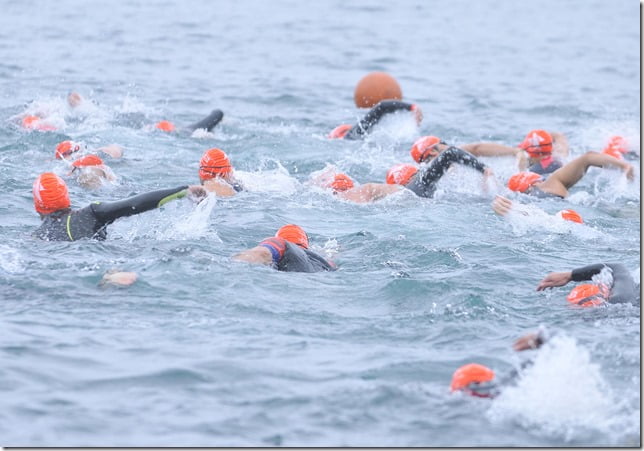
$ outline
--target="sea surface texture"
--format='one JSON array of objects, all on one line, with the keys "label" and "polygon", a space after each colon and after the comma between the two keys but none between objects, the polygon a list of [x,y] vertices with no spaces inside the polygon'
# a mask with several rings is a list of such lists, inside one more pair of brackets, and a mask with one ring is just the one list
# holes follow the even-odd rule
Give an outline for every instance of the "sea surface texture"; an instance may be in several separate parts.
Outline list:
[{"label": "sea surface texture", "polygon": [[[539,293],[535,287],[546,274],[600,262],[620,262],[640,281],[640,7],[636,1],[595,0],[293,1],[286,0],[12,1],[0,1],[0,301],[0,444],[6,446],[220,446],[414,446],[640,446],[640,307],[635,302],[588,308],[570,306],[565,297],[576,283]],[[517,171],[513,158],[485,157],[497,180],[484,185],[480,173],[458,166],[443,177],[432,200],[402,192],[372,204],[349,204],[310,182],[315,175],[334,170],[347,173],[359,183],[384,182],[386,170],[398,162],[412,163],[408,149],[422,135],[435,135],[455,145],[487,140],[516,146],[532,128],[564,132],[570,144],[570,160],[590,150],[601,151],[611,135],[625,136],[634,152],[635,181],[629,182],[619,170],[591,168],[566,200],[533,198],[508,191],[504,184]],[[215,146],[226,151],[247,190],[231,198],[211,197],[197,206],[186,198],[109,225],[107,241],[47,242],[31,236],[41,221],[32,204],[32,183],[41,172],[53,171],[67,180],[73,207],[199,182],[198,167],[202,152]],[[364,141],[330,140],[326,135],[340,123],[355,123],[367,112],[353,105],[354,86],[370,71],[385,71],[398,79],[405,100],[421,107],[425,117],[418,128],[410,114],[387,116]],[[253,247],[287,223],[299,224],[308,232],[312,249],[337,263],[337,272],[289,273],[231,260],[234,253]],[[118,179],[95,190],[85,190],[69,176],[67,163],[53,158],[56,144],[69,138],[93,148],[114,143],[124,147],[123,159],[104,158]],[[453,371],[472,361],[488,366],[502,379],[527,359],[534,362],[494,400],[449,391]],[[165,133],[152,126],[164,118],[181,127],[199,120],[219,108],[225,117],[210,133]],[[555,336],[539,350],[516,353],[511,343],[542,325]],[[497,193],[527,206],[535,214],[499,217],[490,206]],[[125,289],[98,283],[113,269],[136,272],[139,280]],[[26,114],[44,115],[55,131],[29,131],[19,125]],[[577,210],[585,223],[565,222],[555,214],[565,208]],[[86,101],[73,110],[66,101],[69,91],[80,93]]]}]

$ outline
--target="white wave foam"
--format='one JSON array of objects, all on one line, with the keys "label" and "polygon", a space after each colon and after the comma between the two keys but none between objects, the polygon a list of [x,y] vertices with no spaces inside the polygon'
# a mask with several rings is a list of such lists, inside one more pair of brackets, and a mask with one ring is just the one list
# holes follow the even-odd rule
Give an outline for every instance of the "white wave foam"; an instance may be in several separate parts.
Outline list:
[{"label": "white wave foam", "polygon": [[537,354],[531,367],[524,370],[516,386],[507,387],[493,403],[487,414],[492,421],[516,423],[525,428],[544,435],[560,437],[567,441],[583,438],[585,433],[590,430],[599,431],[613,437],[620,434],[624,428],[624,424],[633,421],[633,414],[622,410],[626,407],[616,400],[609,387],[602,377],[599,366],[591,362],[589,352],[577,344],[575,339],[562,335],[556,335]]}]

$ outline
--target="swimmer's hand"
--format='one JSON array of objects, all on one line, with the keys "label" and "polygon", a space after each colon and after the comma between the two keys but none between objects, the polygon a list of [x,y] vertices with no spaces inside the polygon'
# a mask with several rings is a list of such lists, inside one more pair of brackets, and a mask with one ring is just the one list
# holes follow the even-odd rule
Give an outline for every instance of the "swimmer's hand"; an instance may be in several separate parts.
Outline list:
[{"label": "swimmer's hand", "polygon": [[109,145],[100,147],[96,149],[96,150],[104,153],[115,159],[121,158],[123,154],[123,147],[116,144],[111,144]]},{"label": "swimmer's hand", "polygon": [[628,166],[624,168],[624,171],[628,180],[633,181],[634,179],[634,169],[632,165],[628,164],[625,165]]},{"label": "swimmer's hand", "polygon": [[416,122],[419,127],[423,119],[423,113],[420,107],[416,104],[412,105],[412,110],[414,113]]},{"label": "swimmer's hand", "polygon": [[544,341],[541,336],[537,331],[536,333],[531,333],[519,338],[514,343],[512,348],[516,351],[522,351],[532,349],[536,349],[543,344]]},{"label": "swimmer's hand", "polygon": [[196,203],[200,202],[206,198],[208,194],[204,187],[200,185],[189,185],[188,190],[187,197],[192,201]]},{"label": "swimmer's hand", "polygon": [[566,285],[568,283],[572,280],[572,271],[567,271],[563,272],[553,272],[548,274],[538,285],[536,291],[542,291],[547,288],[557,287]]},{"label": "swimmer's hand", "polygon": [[125,272],[114,270],[110,270],[104,275],[102,279],[99,283],[99,286],[112,285],[123,287],[130,286],[136,281],[138,277],[135,272]]},{"label": "swimmer's hand", "polygon": [[494,200],[492,203],[492,207],[496,214],[503,216],[507,215],[512,209],[512,201],[500,195],[496,195]]}]

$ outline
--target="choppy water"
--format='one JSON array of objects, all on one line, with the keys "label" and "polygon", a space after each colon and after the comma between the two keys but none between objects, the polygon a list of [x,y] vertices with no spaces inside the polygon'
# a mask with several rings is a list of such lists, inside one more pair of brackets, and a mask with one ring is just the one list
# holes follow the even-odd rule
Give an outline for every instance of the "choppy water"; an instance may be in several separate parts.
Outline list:
[{"label": "choppy water", "polygon": [[[409,160],[408,148],[419,135],[434,134],[458,144],[485,139],[515,144],[532,128],[556,129],[567,134],[574,155],[601,147],[608,135],[623,134],[639,149],[640,95],[639,10],[636,2],[607,0],[341,2],[251,1],[43,2],[0,2],[0,187],[4,196],[0,208],[0,292],[2,299],[0,358],[0,443],[16,446],[640,446],[640,308],[629,304],[579,310],[569,308],[564,298],[570,287],[537,294],[534,287],[544,274],[600,261],[623,261],[640,281],[640,178],[630,185],[615,171],[591,170],[566,201],[537,200],[532,203],[548,213],[574,207],[587,221],[583,226],[540,217],[522,222],[498,218],[489,207],[495,190],[482,194],[477,175],[460,168],[444,180],[435,199],[423,200],[402,194],[369,206],[344,203],[306,184],[310,174],[332,163],[361,182],[381,181],[392,163]],[[40,172],[67,170],[52,158],[55,144],[70,137],[96,146],[115,142],[125,147],[125,158],[111,163],[119,182],[91,193],[69,183],[74,206],[197,181],[198,160],[205,149],[216,146],[226,150],[251,191],[230,199],[211,199],[197,208],[184,201],[112,224],[107,242],[48,243],[29,237],[39,222],[31,201],[31,183]],[[364,113],[353,108],[353,86],[371,70],[385,70],[399,79],[405,98],[422,106],[426,117],[419,130],[406,117],[388,120],[365,142],[328,141],[324,135],[339,123],[354,121]],[[510,348],[513,340],[542,323],[562,334],[537,356],[532,372],[494,401],[448,394],[451,372],[464,363],[480,361],[503,375],[521,360]],[[229,256],[256,243],[290,221],[308,230],[314,249],[333,258],[341,270],[322,274],[283,273],[232,262]],[[226,117],[211,136],[189,137],[152,132],[148,126],[163,117],[187,125],[215,108],[222,108]],[[25,132],[14,125],[24,112],[44,111],[59,128],[58,132]],[[112,267],[139,273],[140,279],[128,289],[99,288],[100,277]],[[71,89],[94,101],[71,113],[64,102]],[[501,182],[514,172],[510,160],[488,159]]]}]

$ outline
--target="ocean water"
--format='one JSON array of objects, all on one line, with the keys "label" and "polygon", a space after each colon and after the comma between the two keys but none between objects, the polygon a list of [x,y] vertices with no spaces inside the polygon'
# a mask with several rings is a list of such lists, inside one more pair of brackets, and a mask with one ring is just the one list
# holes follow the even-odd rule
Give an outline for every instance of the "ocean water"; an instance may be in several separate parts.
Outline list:
[{"label": "ocean water", "polygon": [[[512,159],[486,158],[500,182],[483,191],[479,174],[459,167],[442,180],[434,200],[402,193],[368,206],[346,203],[309,184],[311,175],[331,165],[363,183],[382,180],[393,163],[410,161],[409,148],[417,137],[434,134],[457,145],[486,139],[515,145],[533,127],[561,131],[568,137],[572,157],[601,148],[609,135],[624,135],[640,153],[640,8],[635,1],[581,0],[320,1],[119,1],[37,0],[30,3],[3,1],[0,19],[0,248],[0,445],[9,446],[640,446],[640,306],[625,304],[589,309],[572,309],[564,299],[572,285],[542,293],[534,290],[543,275],[601,261],[624,263],[640,281],[640,162],[635,159],[636,180],[629,184],[618,171],[591,169],[566,200],[538,200],[508,192],[503,184],[514,171]],[[211,198],[197,206],[183,200],[110,225],[108,241],[42,242],[30,236],[40,221],[32,205],[31,185],[40,172],[53,171],[64,176],[68,169],[53,157],[55,145],[65,139],[80,140],[93,147],[116,142],[125,148],[124,158],[108,161],[118,180],[91,192],[69,181],[73,207],[118,199],[146,191],[198,182],[198,161],[204,150],[216,146],[226,151],[249,190],[231,199]],[[419,104],[425,115],[419,128],[405,115],[388,118],[364,141],[329,141],[325,135],[339,123],[353,123],[365,113],[353,106],[353,87],[365,73],[383,69],[399,80],[405,100]],[[285,273],[231,261],[231,254],[252,247],[286,223],[298,223],[308,231],[313,249],[334,260],[340,269],[332,273]],[[452,371],[469,361],[486,364],[502,377],[527,358],[535,359],[531,369],[494,401],[449,393]],[[182,126],[201,119],[216,107],[226,114],[213,133],[165,134],[150,127],[162,118]],[[541,325],[559,333],[541,351],[523,356],[512,351],[511,342]],[[499,218],[489,207],[496,192],[546,212],[529,218]],[[102,275],[112,268],[138,272],[139,280],[129,288],[99,287]],[[16,125],[25,113],[44,113],[57,131],[27,132]],[[582,214],[585,224],[564,223],[551,215],[568,207]],[[87,101],[74,111],[65,104],[68,91],[79,91]]]}]

